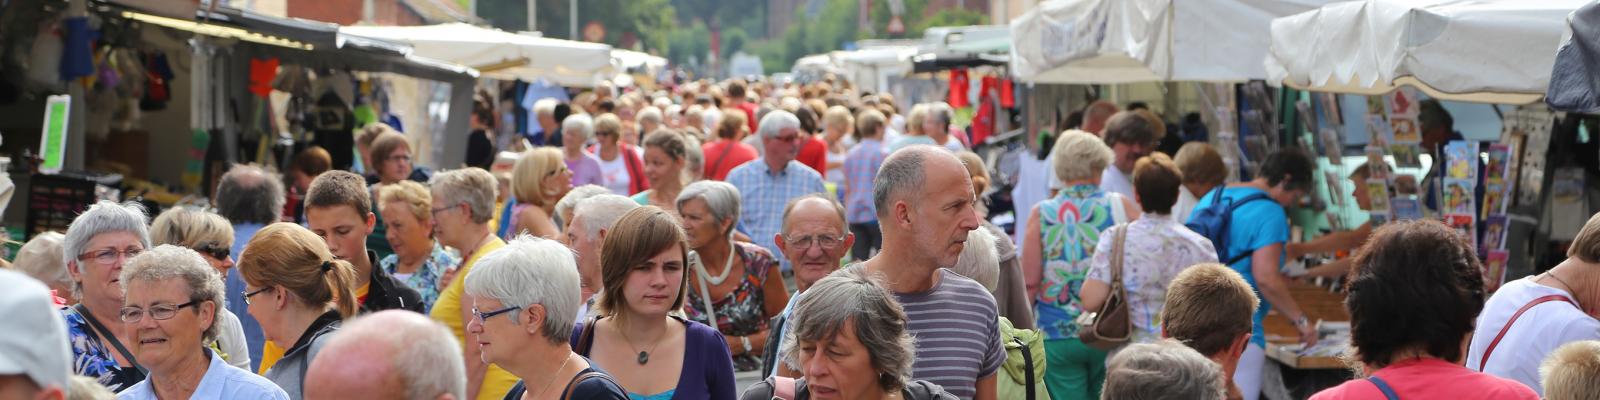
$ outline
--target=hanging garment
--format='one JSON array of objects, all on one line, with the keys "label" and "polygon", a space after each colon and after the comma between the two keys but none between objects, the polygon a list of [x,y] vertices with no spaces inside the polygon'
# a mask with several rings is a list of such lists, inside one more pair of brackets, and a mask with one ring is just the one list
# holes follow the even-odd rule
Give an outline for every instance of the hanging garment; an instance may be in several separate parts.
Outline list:
[{"label": "hanging garment", "polygon": [[963,108],[969,105],[968,95],[969,87],[969,83],[968,70],[964,68],[959,68],[950,71],[949,95],[946,101],[952,108]]}]

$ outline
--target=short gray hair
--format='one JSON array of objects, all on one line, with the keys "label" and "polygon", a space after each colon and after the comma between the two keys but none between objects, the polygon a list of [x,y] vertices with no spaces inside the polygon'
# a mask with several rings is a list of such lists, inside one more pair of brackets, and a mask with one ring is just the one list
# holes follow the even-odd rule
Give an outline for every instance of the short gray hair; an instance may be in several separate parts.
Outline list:
[{"label": "short gray hair", "polygon": [[[675,205],[680,211],[689,200],[699,199],[705,202],[715,221],[719,225],[728,221],[737,221],[741,211],[741,194],[738,188],[728,183],[722,181],[705,180],[692,183],[684,188],[675,201]],[[729,232],[723,234],[731,234],[731,227]]]},{"label": "short gray hair", "polygon": [[663,115],[662,111],[654,106],[645,106],[639,111],[635,117],[635,122],[641,124],[644,122],[649,121],[655,123],[662,123]]},{"label": "short gray hair", "polygon": [[439,172],[430,179],[430,191],[441,198],[443,204],[434,204],[433,207],[452,207],[458,204],[467,204],[471,213],[470,218],[475,223],[486,223],[492,218],[497,197],[498,181],[488,172],[476,166]]},{"label": "short gray hair", "polygon": [[[924,163],[929,150],[934,148],[926,145],[913,145],[893,153],[883,162],[873,180],[873,199],[877,214],[880,220],[887,220],[892,207],[891,202],[896,198],[904,196],[903,191],[920,188],[925,180]],[[943,149],[934,149],[939,151]]]},{"label": "short gray hair", "polygon": [[552,98],[544,98],[536,101],[533,105],[533,111],[535,116],[553,116],[555,109],[558,105],[558,101]]},{"label": "short gray hair", "polygon": [[[20,248],[13,264],[13,268],[51,287],[70,287],[73,282],[71,275],[66,267],[63,249],[63,234],[56,232],[44,232],[31,239]],[[65,292],[59,295],[67,295]]]},{"label": "short gray hair", "polygon": [[1220,366],[1191,348],[1171,339],[1165,339],[1150,343],[1140,343],[1127,346],[1108,361],[1101,399],[1173,399],[1220,400],[1225,398],[1225,377]]},{"label": "short gray hair", "polygon": [[234,224],[246,223],[267,224],[278,222],[285,206],[286,198],[284,186],[279,177],[256,166],[247,164],[236,164],[220,178],[213,197],[218,213]]},{"label": "short gray hair", "polygon": [[74,262],[93,238],[103,233],[126,232],[134,234],[139,240],[143,249],[150,249],[151,243],[146,223],[147,217],[144,207],[137,202],[118,203],[107,200],[101,200],[91,206],[71,222],[62,242],[62,254],[63,262],[69,264]]},{"label": "short gray hair", "polygon": [[873,367],[879,371],[877,382],[883,389],[897,391],[905,386],[911,375],[915,352],[914,341],[907,328],[907,318],[901,306],[889,290],[876,280],[868,276],[864,268],[848,268],[836,272],[820,280],[808,289],[805,296],[801,296],[792,310],[780,351],[784,361],[794,370],[800,370],[800,342],[822,340],[839,334],[848,322],[853,322],[856,339],[867,349]]},{"label": "short gray hair", "polygon": [[996,245],[997,238],[986,229],[980,228],[969,231],[967,241],[956,263],[950,269],[954,272],[978,282],[983,285],[985,289],[993,293],[997,287],[999,272],[999,257]]},{"label": "short gray hair", "polygon": [[[125,288],[135,281],[156,282],[177,279],[189,287],[189,299],[193,301],[210,301],[214,304],[211,324],[205,327],[203,334],[204,341],[208,343],[217,339],[219,314],[225,309],[224,286],[221,276],[200,254],[189,248],[168,244],[158,246],[128,260],[118,276]],[[202,309],[196,304],[194,310],[198,312]]]},{"label": "short gray hair", "polygon": [[596,237],[601,229],[609,230],[622,215],[640,205],[632,199],[624,196],[607,193],[588,198],[578,202],[573,213],[574,220],[580,216],[585,220],[583,234],[590,238]]},{"label": "short gray hair", "polygon": [[[432,400],[443,394],[452,394],[458,399],[464,398],[466,391],[466,373],[462,347],[447,327],[422,314],[401,310],[387,310],[355,317],[347,321],[329,340],[307,371],[317,372],[328,366],[343,368],[350,358],[361,357],[367,362],[386,363],[401,382],[405,382],[404,398],[410,400]],[[379,351],[389,357],[373,357]]]},{"label": "short gray hair", "polygon": [[925,118],[930,119],[948,127],[953,119],[953,110],[949,104],[944,102],[932,102],[927,105]]},{"label": "short gray hair", "polygon": [[1062,133],[1055,143],[1052,152],[1054,157],[1053,166],[1058,180],[1062,182],[1091,179],[1099,177],[1115,158],[1114,152],[1099,138],[1090,133],[1078,130],[1069,130]]},{"label": "short gray hair", "polygon": [[594,136],[595,125],[593,118],[586,114],[576,113],[566,117],[562,122],[561,127],[561,131],[564,142],[570,140],[577,139],[581,142],[585,142]]},{"label": "short gray hair", "polygon": [[[598,185],[592,184],[587,184],[573,188],[557,202],[554,208],[557,216],[565,216],[574,212],[578,204],[587,199],[597,196],[607,194],[611,194],[610,190]],[[570,224],[571,221],[564,221],[564,223]]]},{"label": "short gray hair", "polygon": [[569,248],[555,241],[526,235],[519,235],[503,247],[487,254],[478,260],[464,281],[466,294],[499,300],[506,307],[526,307],[536,304],[543,305],[547,313],[541,331],[547,340],[555,344],[567,344],[576,322],[576,315],[580,302],[580,279],[574,254]]},{"label": "short gray hair", "polygon": [[758,133],[760,137],[768,139],[778,137],[781,131],[785,129],[800,129],[801,125],[797,116],[789,111],[781,110],[772,110],[761,118],[758,127]]}]

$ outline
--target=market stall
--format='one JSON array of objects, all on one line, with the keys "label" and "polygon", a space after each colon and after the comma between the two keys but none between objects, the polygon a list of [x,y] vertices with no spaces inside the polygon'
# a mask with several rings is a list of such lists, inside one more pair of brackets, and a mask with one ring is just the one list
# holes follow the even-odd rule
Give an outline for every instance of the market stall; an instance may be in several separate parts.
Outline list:
[{"label": "market stall", "polygon": [[592,87],[619,72],[614,66],[612,48],[603,44],[546,38],[525,34],[520,34],[459,23],[425,26],[345,26],[340,31],[355,36],[390,40],[410,44],[418,55],[476,68],[486,77],[504,80],[521,79],[527,81],[543,79],[565,86],[576,87]]}]

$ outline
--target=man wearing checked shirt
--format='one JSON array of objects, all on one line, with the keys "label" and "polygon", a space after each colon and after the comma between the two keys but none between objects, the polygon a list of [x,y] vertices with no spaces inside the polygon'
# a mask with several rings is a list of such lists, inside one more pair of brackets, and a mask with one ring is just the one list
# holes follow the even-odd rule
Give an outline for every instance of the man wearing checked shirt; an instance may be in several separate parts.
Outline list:
[{"label": "man wearing checked shirt", "polygon": [[788,272],[791,267],[774,242],[774,237],[781,230],[783,210],[790,199],[814,193],[826,193],[820,173],[794,160],[800,149],[800,121],[793,113],[775,109],[760,120],[758,132],[762,146],[762,157],[738,166],[728,174],[726,181],[740,190],[743,213],[740,217],[740,229],[753,239],[756,244],[772,252],[781,262],[782,271]]}]

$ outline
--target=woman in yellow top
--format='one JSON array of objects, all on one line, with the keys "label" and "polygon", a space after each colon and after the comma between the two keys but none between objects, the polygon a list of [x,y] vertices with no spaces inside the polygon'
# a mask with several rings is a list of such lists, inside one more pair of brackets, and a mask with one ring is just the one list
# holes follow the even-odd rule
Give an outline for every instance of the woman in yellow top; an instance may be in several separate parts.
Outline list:
[{"label": "woman in yellow top", "polygon": [[463,345],[467,376],[467,399],[494,400],[501,399],[518,381],[517,377],[495,365],[483,362],[475,339],[466,336],[465,326],[472,318],[470,305],[474,303],[472,297],[464,293],[462,281],[480,257],[505,245],[504,241],[494,235],[489,225],[496,199],[497,182],[493,176],[485,170],[471,167],[437,173],[431,180],[433,230],[438,242],[458,250],[467,259],[457,270],[454,278],[443,288],[430,313],[432,318],[446,325]]}]

